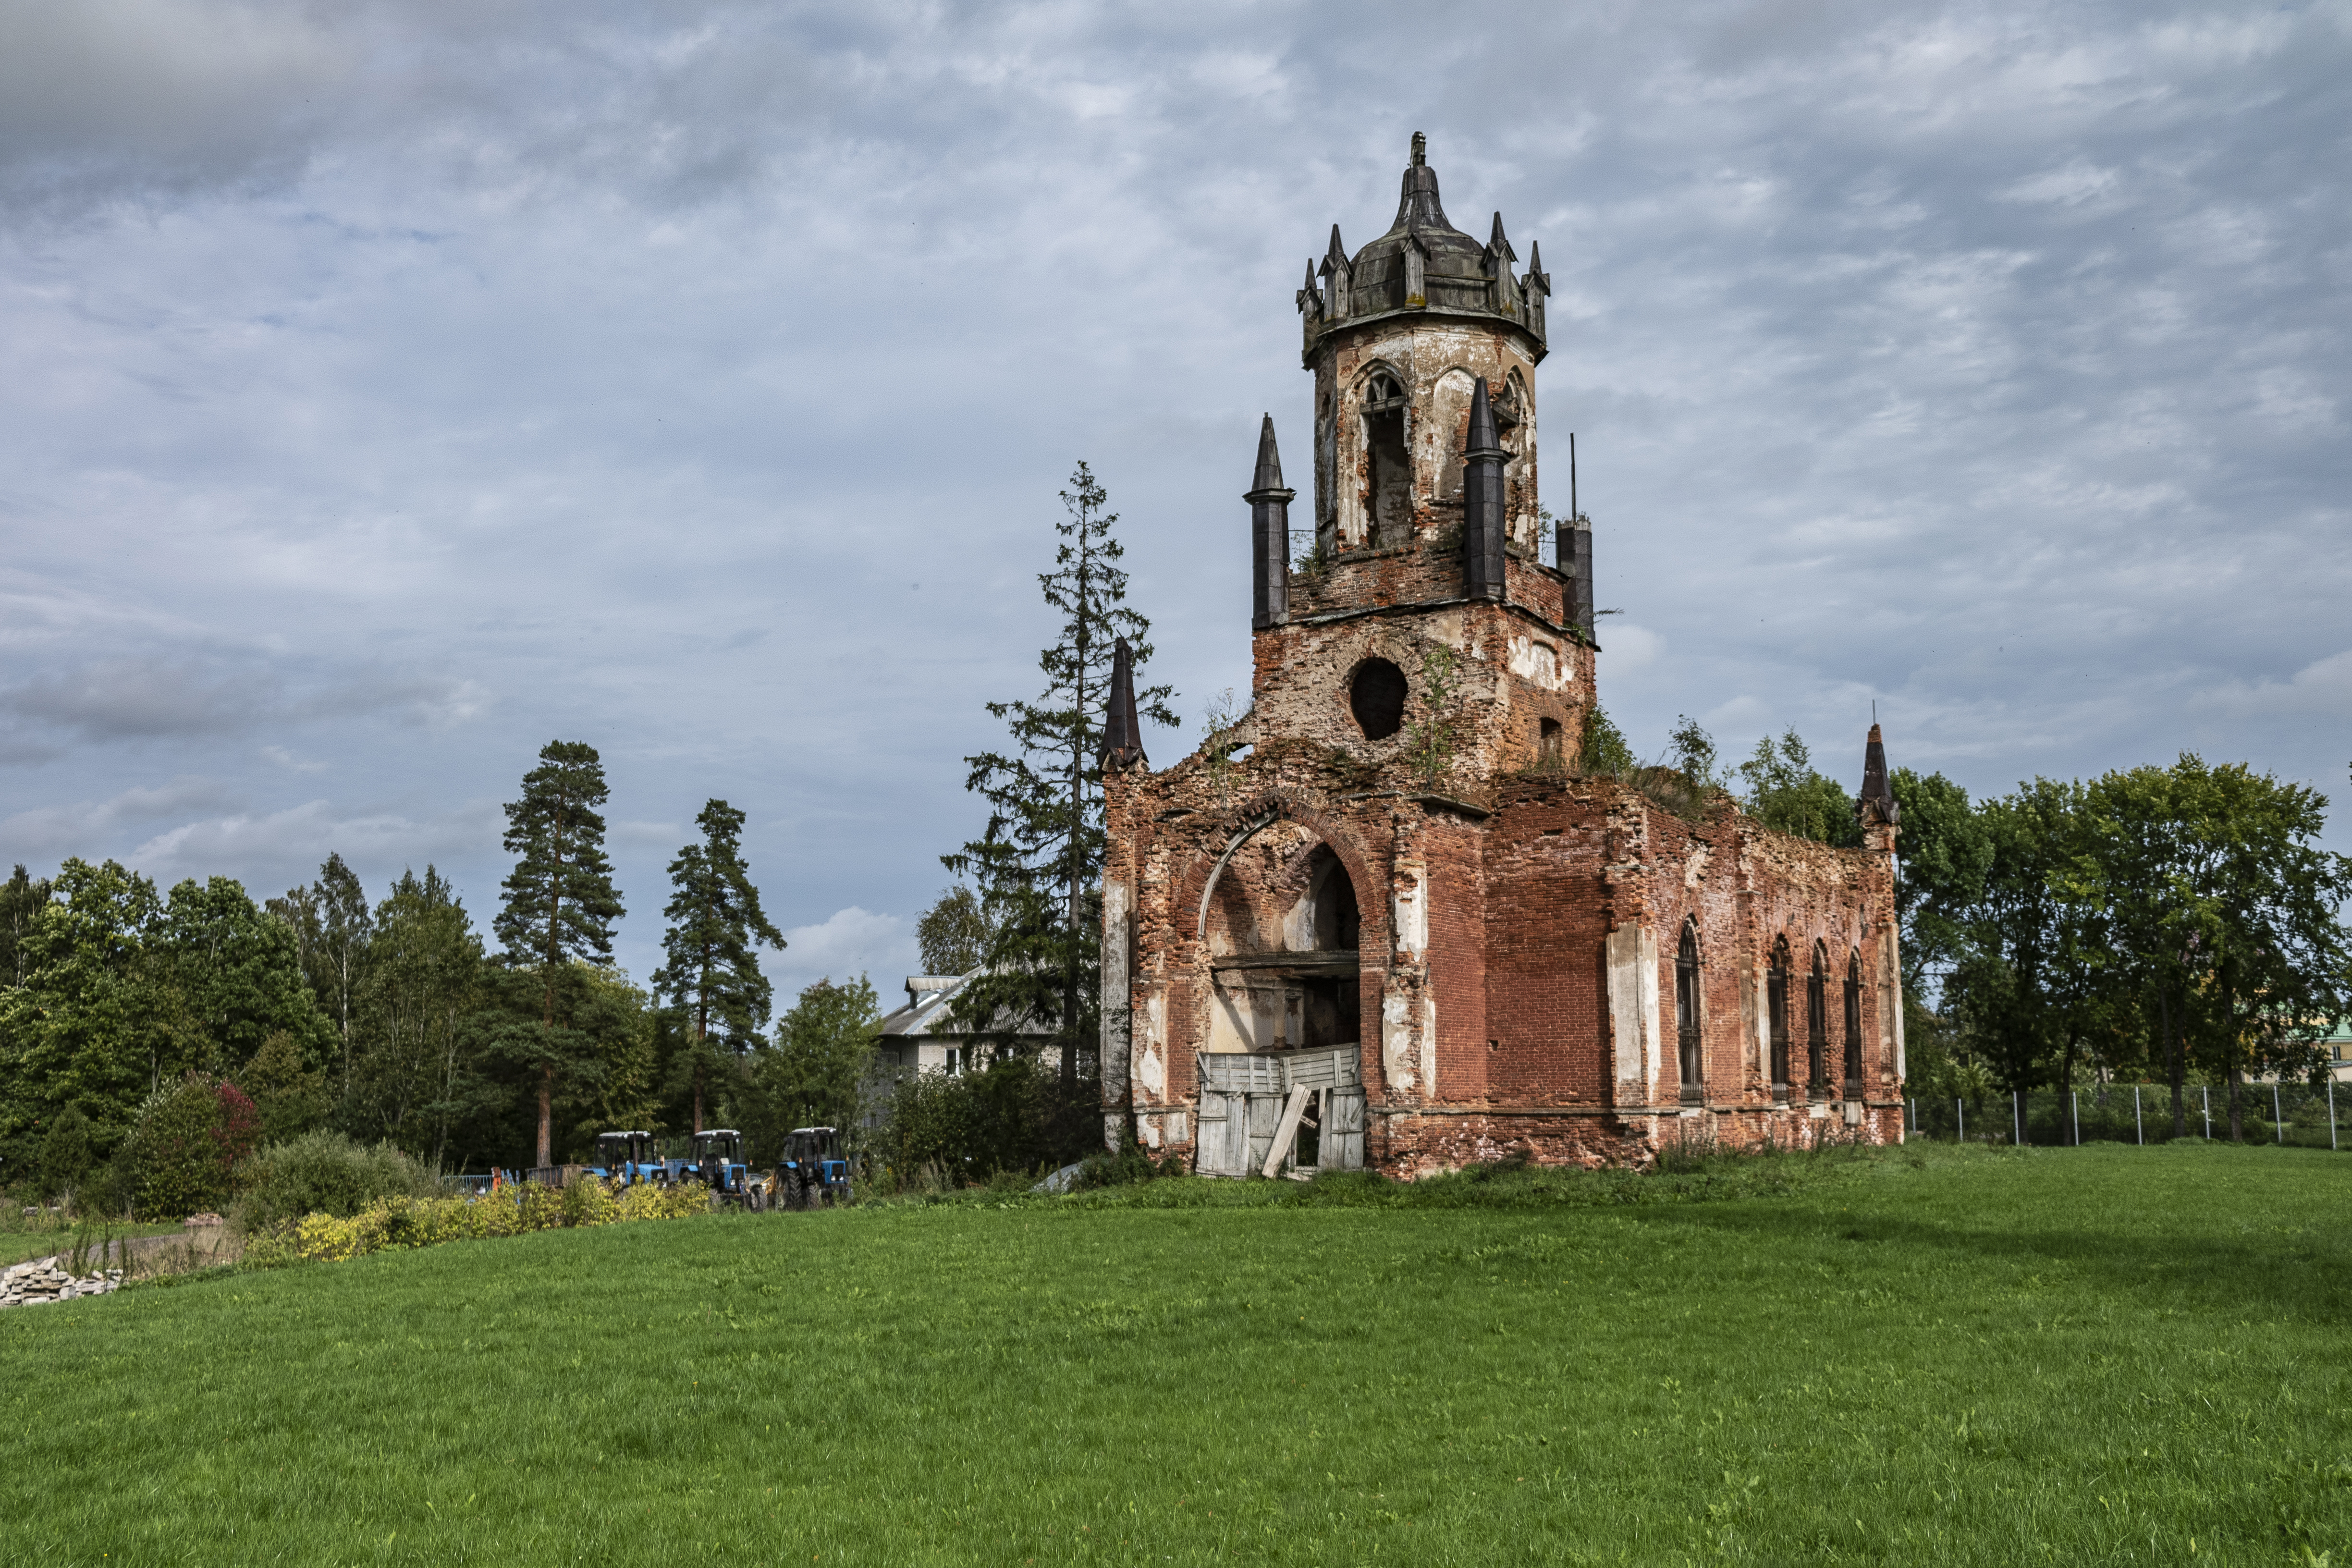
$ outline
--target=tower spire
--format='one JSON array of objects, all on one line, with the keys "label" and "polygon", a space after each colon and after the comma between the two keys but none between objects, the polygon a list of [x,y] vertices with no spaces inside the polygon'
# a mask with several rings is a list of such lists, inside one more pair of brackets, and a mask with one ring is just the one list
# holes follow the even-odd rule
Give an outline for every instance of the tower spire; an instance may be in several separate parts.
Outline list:
[{"label": "tower spire", "polygon": [[1284,486],[1275,430],[1269,414],[1264,416],[1252,487],[1244,498],[1251,506],[1253,578],[1253,630],[1263,630],[1287,621],[1288,557],[1287,506],[1297,492]]},{"label": "tower spire", "polygon": [[1899,825],[1899,808],[1892,794],[1880,726],[1874,721],[1869,731],[1865,752],[1864,775],[1861,793],[1854,805],[1857,822],[1866,828],[1883,824],[1891,826]]},{"label": "tower spire", "polygon": [[1139,720],[1134,689],[1132,651],[1129,641],[1122,637],[1116,641],[1113,670],[1104,724],[1101,760],[1106,769],[1123,770],[1146,761],[1140,741]]},{"label": "tower spire", "polygon": [[1475,378],[1464,458],[1463,543],[1465,567],[1465,593],[1468,597],[1499,600],[1505,596],[1505,518],[1504,466],[1507,456],[1500,440],[1485,377]]}]

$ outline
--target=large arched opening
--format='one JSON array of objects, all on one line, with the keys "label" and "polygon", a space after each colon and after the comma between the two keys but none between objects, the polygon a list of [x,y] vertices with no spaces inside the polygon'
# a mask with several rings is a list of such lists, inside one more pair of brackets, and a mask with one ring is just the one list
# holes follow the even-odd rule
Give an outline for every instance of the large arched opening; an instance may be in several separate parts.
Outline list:
[{"label": "large arched opening", "polygon": [[1333,847],[1305,824],[1273,816],[1241,829],[1211,869],[1200,900],[1200,934],[1206,957],[1207,1018],[1202,1053],[1197,1165],[1202,1173],[1244,1176],[1362,1167],[1365,1095],[1361,1066],[1361,910],[1353,878]]}]

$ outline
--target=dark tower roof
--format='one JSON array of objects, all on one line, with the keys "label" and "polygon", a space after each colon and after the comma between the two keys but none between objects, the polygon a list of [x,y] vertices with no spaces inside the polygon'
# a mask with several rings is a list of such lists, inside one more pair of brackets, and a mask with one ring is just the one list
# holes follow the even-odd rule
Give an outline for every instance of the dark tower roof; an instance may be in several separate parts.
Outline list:
[{"label": "dark tower roof", "polygon": [[1486,382],[1482,377],[1475,380],[1473,400],[1467,426],[1465,455],[1474,457],[1503,453],[1503,448],[1493,412]]},{"label": "dark tower roof", "polygon": [[1264,416],[1252,487],[1253,494],[1284,489],[1276,435],[1270,414]]},{"label": "dark tower roof", "polygon": [[1414,133],[1410,163],[1402,174],[1399,205],[1391,228],[1348,258],[1335,224],[1328,249],[1318,270],[1327,279],[1345,266],[1346,287],[1326,304],[1332,313],[1318,322],[1324,330],[1360,319],[1409,310],[1496,316],[1519,322],[1541,340],[1542,323],[1532,320],[1521,297],[1526,284],[1510,274],[1516,256],[1504,234],[1500,213],[1495,214],[1491,239],[1483,242],[1454,226],[1443,208],[1436,171],[1426,163],[1426,137]]},{"label": "dark tower roof", "polygon": [[1126,637],[1116,641],[1112,679],[1105,715],[1101,759],[1107,768],[1124,769],[1145,760],[1140,736],[1137,700],[1134,692],[1132,650]]}]

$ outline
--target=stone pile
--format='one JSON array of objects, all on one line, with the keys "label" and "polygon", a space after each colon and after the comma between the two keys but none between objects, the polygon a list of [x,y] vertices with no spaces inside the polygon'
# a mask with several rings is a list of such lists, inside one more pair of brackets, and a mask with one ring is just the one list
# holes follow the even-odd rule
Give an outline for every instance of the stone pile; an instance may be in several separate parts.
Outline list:
[{"label": "stone pile", "polygon": [[106,1294],[118,1289],[123,1275],[120,1268],[100,1271],[79,1279],[60,1266],[59,1258],[54,1256],[0,1269],[0,1309]]}]

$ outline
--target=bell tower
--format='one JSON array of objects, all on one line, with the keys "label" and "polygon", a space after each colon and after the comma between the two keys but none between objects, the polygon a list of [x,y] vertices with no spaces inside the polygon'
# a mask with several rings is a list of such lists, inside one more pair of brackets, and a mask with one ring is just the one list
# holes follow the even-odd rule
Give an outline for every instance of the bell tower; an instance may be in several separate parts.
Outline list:
[{"label": "bell tower", "polygon": [[[1401,652],[1356,652],[1413,686],[1413,665],[1442,642],[1460,672],[1439,671],[1437,691],[1461,690],[1477,766],[1507,768],[1545,759],[1570,762],[1590,698],[1592,637],[1588,552],[1573,522],[1560,525],[1568,543],[1546,539],[1538,489],[1536,369],[1546,355],[1549,279],[1535,247],[1522,272],[1498,212],[1483,244],[1449,222],[1423,134],[1415,133],[1391,228],[1350,256],[1335,224],[1320,263],[1310,261],[1297,297],[1315,407],[1311,548],[1288,547],[1287,491],[1281,489],[1271,421],[1264,427],[1253,489],[1254,624],[1259,641],[1256,700],[1262,716],[1323,729],[1328,707],[1278,670],[1297,668],[1302,628],[1365,624],[1342,642],[1394,644]],[[1351,712],[1357,734],[1339,724],[1331,742],[1380,742],[1381,723]]]}]

